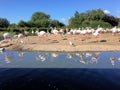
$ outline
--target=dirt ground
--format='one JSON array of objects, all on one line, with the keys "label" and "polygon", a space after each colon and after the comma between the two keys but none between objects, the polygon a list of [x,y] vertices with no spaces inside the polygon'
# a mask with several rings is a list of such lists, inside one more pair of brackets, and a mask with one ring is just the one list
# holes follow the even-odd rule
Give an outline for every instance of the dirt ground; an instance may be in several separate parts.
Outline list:
[{"label": "dirt ground", "polygon": [[[9,49],[15,49],[22,48],[23,50],[40,51],[88,51],[86,50],[91,51],[113,51],[115,50],[120,51],[120,34],[118,33],[115,35],[110,34],[112,33],[102,33],[100,37],[96,37],[91,34],[83,35],[51,35],[39,37],[37,36],[28,36],[22,39],[23,40],[22,44],[20,41],[22,41],[17,39],[17,38],[12,40],[12,44],[14,45],[10,45],[10,46],[6,48]],[[75,46],[71,46],[69,45],[69,41],[73,42]]]}]

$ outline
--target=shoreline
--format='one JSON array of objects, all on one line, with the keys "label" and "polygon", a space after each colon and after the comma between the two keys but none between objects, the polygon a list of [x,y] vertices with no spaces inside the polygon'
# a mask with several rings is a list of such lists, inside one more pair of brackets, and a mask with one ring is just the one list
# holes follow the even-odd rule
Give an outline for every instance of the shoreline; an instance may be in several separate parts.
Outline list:
[{"label": "shoreline", "polygon": [[5,48],[8,50],[15,50],[30,51],[35,51],[50,52],[95,52],[100,51],[98,52],[102,51],[100,52],[104,51],[102,52],[107,51],[120,51],[120,46],[118,45],[79,45],[75,46],[63,45],[47,45],[33,44],[29,44],[23,45],[17,44],[19,45],[12,45],[8,47]]}]

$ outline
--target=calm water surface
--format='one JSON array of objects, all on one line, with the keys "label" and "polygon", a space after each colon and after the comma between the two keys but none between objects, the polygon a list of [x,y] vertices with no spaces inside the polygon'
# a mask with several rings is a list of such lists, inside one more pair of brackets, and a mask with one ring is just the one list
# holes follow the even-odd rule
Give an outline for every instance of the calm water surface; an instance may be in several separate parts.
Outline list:
[{"label": "calm water surface", "polygon": [[120,90],[120,56],[120,52],[86,52],[68,53],[48,52],[30,52],[16,51],[12,51],[6,50],[8,51],[2,52],[0,54],[0,90],[6,90],[27,89],[25,90],[30,89],[36,90],[34,89],[45,90],[87,90],[105,90],[109,89],[116,90]]}]

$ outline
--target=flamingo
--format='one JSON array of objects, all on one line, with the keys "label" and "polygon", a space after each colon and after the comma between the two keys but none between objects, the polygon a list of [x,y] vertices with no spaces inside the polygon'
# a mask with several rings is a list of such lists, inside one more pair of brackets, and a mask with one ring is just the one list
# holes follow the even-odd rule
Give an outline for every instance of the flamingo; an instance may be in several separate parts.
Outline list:
[{"label": "flamingo", "polygon": [[25,36],[28,36],[29,34],[29,32],[28,31],[24,31]]},{"label": "flamingo", "polygon": [[45,36],[46,34],[46,32],[45,31],[41,31],[36,34],[39,36]]},{"label": "flamingo", "polygon": [[[41,42],[47,41],[45,40],[49,40],[47,39],[46,38],[48,34],[44,31],[39,31],[41,32],[37,32],[38,37],[42,37],[42,38],[40,38],[44,40]],[[43,37],[44,35],[45,37],[44,39]]]},{"label": "flamingo", "polygon": [[19,35],[18,33],[18,41],[20,38],[20,42],[23,43],[25,42],[23,41],[24,35],[20,33]]},{"label": "flamingo", "polygon": [[12,39],[13,35],[9,33],[4,33],[3,35],[4,39]]},{"label": "flamingo", "polygon": [[115,35],[117,31],[116,25],[115,27],[111,29],[112,33],[112,35]]},{"label": "flamingo", "polygon": [[[100,38],[101,36],[101,35],[99,31],[100,30],[96,30],[93,34],[95,37],[96,38]],[[98,39],[97,41],[99,41]]]},{"label": "flamingo", "polygon": [[71,41],[69,41],[69,45],[71,46],[75,46],[75,44]]},{"label": "flamingo", "polygon": [[0,44],[4,42],[9,43],[11,45],[12,45],[12,41],[13,35],[9,33],[5,33],[3,34],[4,40],[0,42]]},{"label": "flamingo", "polygon": [[32,32],[32,36],[33,35],[36,33],[32,30],[31,34]]}]

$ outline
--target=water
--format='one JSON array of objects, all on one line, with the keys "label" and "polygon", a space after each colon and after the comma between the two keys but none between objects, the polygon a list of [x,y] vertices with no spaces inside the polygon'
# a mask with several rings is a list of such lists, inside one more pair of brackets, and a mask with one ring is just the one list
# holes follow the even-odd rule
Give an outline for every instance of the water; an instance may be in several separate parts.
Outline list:
[{"label": "water", "polygon": [[115,90],[120,90],[120,64],[119,60],[120,52],[89,52],[69,53],[48,52],[30,52],[16,51],[12,51],[6,50],[8,51],[2,52],[0,54],[0,90],[8,90],[25,89],[29,89],[36,90],[34,89],[45,90],[81,90],[79,89],[86,90],[108,90],[106,89]]},{"label": "water", "polygon": [[66,53],[50,52],[33,52],[17,51],[12,51],[6,50],[8,51],[2,52],[0,54],[0,67],[3,68],[120,68],[120,52],[84,52],[70,53]]}]

